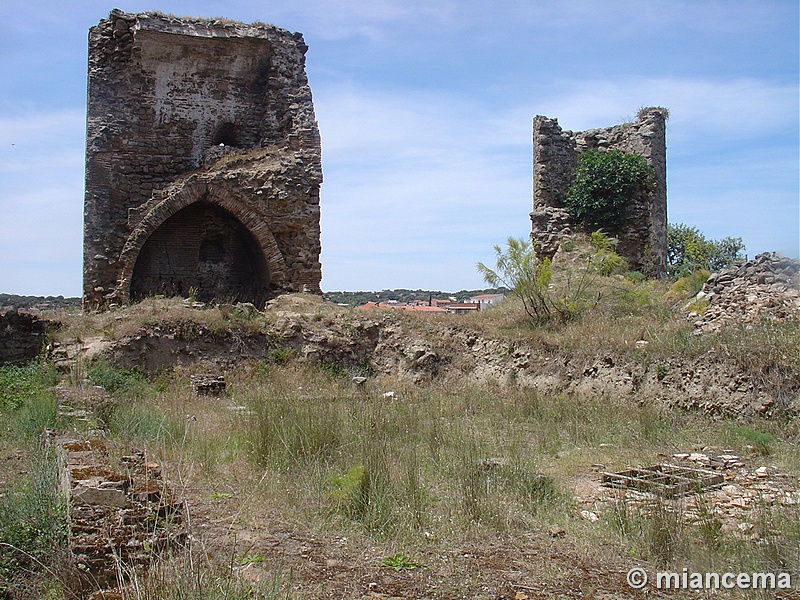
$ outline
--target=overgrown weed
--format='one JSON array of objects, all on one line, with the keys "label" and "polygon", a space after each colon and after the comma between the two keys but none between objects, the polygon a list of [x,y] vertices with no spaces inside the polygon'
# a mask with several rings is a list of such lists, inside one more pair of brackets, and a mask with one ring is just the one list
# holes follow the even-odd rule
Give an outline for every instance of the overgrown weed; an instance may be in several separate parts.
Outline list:
[{"label": "overgrown weed", "polygon": [[54,451],[40,448],[33,457],[28,474],[23,481],[6,489],[0,496],[0,593],[8,594],[23,588],[29,589],[34,582],[37,587],[58,586],[60,575],[52,568],[58,561],[53,558],[66,552],[67,532],[67,515],[66,506],[60,492],[57,463]]}]

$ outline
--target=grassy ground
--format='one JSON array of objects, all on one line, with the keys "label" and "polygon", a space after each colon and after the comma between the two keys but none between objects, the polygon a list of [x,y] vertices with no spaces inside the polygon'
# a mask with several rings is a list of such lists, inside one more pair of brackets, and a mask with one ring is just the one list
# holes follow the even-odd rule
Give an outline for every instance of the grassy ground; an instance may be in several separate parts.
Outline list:
[{"label": "grassy ground", "polygon": [[[0,598],[77,598],[65,551],[66,510],[55,489],[53,464],[40,434],[46,429],[104,429],[112,455],[142,449],[162,466],[164,476],[187,505],[189,534],[187,545],[155,559],[147,572],[125,572],[124,600],[167,598],[477,598],[481,599],[703,597],[696,592],[633,590],[624,582],[627,569],[734,572],[800,572],[800,497],[791,496],[800,476],[800,430],[796,418],[728,419],[668,408],[655,398],[602,394],[539,394],[529,389],[448,377],[420,385],[372,373],[362,387],[354,385],[346,369],[308,364],[278,344],[264,361],[239,364],[226,370],[227,392],[223,398],[197,397],[190,387],[191,368],[150,377],[101,361],[73,363],[69,372],[57,374],[48,362],[0,369],[0,453]],[[785,377],[800,373],[797,321],[699,336],[676,309],[698,286],[689,280],[674,286],[611,275],[591,284],[599,299],[583,318],[533,328],[514,300],[456,322],[484,337],[524,344],[547,355],[634,355],[641,361],[716,352],[737,361],[745,371]],[[231,305],[199,311],[174,300],[148,300],[120,311],[65,319],[57,339],[118,338],[169,323],[195,331],[260,333],[270,343],[280,338],[271,328],[287,314],[303,312],[320,324],[346,321],[355,314],[302,295],[281,299],[264,315]],[[717,494],[675,501],[616,494],[600,489],[600,472],[655,464],[692,451],[740,456],[743,476],[729,482],[752,491],[747,511],[732,510]],[[52,387],[60,377],[74,397],[89,397],[89,385],[104,386],[108,400],[87,400],[88,421],[60,417]],[[445,327],[452,327],[452,318],[397,313],[391,318],[434,341]],[[747,484],[761,465],[775,477]]]},{"label": "grassy ground", "polygon": [[[602,592],[608,597],[635,597],[619,578],[631,567],[701,571],[797,570],[800,516],[796,507],[765,504],[758,517],[763,535],[754,540],[730,530],[710,511],[696,525],[688,526],[680,516],[681,504],[666,501],[634,506],[624,501],[596,506],[592,520],[583,516],[576,498],[580,486],[597,480],[597,463],[609,470],[658,462],[660,455],[709,447],[736,453],[753,466],[765,462],[797,476],[800,438],[793,424],[712,420],[702,415],[672,412],[654,403],[622,401],[613,397],[541,397],[527,390],[433,384],[423,387],[377,378],[357,390],[348,378],[290,360],[281,365],[262,363],[228,373],[228,394],[224,399],[198,398],[191,392],[187,372],[154,381],[100,362],[84,368],[94,383],[104,385],[115,401],[95,406],[93,421],[80,427],[104,426],[114,447],[142,447],[163,464],[166,478],[177,487],[193,515],[190,547],[157,561],[148,574],[138,574],[125,593],[127,598],[217,598],[428,597],[457,598],[566,597]],[[0,531],[20,552],[4,554],[4,584],[19,597],[69,597],[68,576],[36,568],[63,548],[64,532],[59,499],[42,491],[43,469],[25,457],[27,476],[5,475],[15,482],[2,499]],[[3,452],[21,448],[31,457],[44,455],[33,432],[59,424],[45,386],[53,375],[46,366],[2,372],[19,392],[3,401],[7,427]],[[19,532],[13,523],[30,523]]]}]

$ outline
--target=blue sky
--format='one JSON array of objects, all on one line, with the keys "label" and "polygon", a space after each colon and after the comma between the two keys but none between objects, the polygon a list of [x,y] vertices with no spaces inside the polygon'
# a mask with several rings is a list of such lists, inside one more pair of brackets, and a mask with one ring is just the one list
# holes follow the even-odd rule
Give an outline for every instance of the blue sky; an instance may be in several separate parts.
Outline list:
[{"label": "blue sky", "polygon": [[[624,0],[450,0],[233,0],[226,3],[183,0],[120,1],[117,7],[130,12],[155,9],[183,16],[223,17],[248,22],[259,20],[303,33],[308,46],[307,69],[323,140],[322,250],[323,290],[376,290],[401,287],[452,291],[484,287],[474,263],[493,260],[492,245],[530,233],[531,187],[531,121],[537,113],[557,118],[564,129],[604,127],[633,118],[640,106],[668,106],[668,220],[696,226],[709,237],[742,236],[749,255],[769,250],[798,257],[800,161],[798,138],[799,19],[797,0]],[[0,3],[0,293],[80,295],[81,283],[84,136],[87,32],[115,6],[92,0],[70,1],[30,0],[24,4]]]}]

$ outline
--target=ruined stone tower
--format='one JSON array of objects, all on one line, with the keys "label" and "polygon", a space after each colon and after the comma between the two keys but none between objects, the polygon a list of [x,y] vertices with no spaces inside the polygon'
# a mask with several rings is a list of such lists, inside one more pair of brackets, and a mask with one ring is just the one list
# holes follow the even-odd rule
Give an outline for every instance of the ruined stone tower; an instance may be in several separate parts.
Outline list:
[{"label": "ruined stone tower", "polygon": [[575,227],[564,207],[564,199],[572,182],[579,155],[588,150],[608,151],[612,149],[642,155],[654,169],[656,182],[654,191],[634,198],[627,208],[625,222],[620,228],[605,232],[619,240],[617,252],[627,259],[631,269],[640,270],[659,276],[665,274],[667,253],[666,142],[666,108],[647,108],[641,110],[636,121],[601,129],[593,129],[581,132],[563,131],[556,120],[538,115],[533,122],[534,170],[534,191],[532,221],[532,237],[541,253],[552,257],[558,249],[560,239]]},{"label": "ruined stone tower", "polygon": [[90,30],[84,230],[84,306],[100,308],[153,295],[195,295],[200,299],[240,300],[262,304],[269,296],[288,291],[318,291],[321,280],[319,190],[322,179],[320,139],[305,70],[306,46],[301,35],[263,24],[245,24],[221,20],[181,19],[155,12],[131,14],[116,10]]}]

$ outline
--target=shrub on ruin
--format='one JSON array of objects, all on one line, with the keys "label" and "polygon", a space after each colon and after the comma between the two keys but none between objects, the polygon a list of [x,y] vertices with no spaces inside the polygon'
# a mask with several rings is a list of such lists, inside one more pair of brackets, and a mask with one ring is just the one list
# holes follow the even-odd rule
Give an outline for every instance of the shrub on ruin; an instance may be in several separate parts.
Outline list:
[{"label": "shrub on ruin", "polygon": [[477,263],[477,268],[489,286],[508,288],[512,294],[520,299],[527,315],[535,326],[553,320],[563,323],[573,320],[586,310],[598,302],[590,288],[596,272],[591,263],[582,265],[577,269],[567,268],[559,273],[561,281],[559,285],[551,286],[553,271],[551,259],[539,257],[531,240],[526,238],[518,239],[511,237],[507,239],[507,247],[504,251],[500,246],[494,246],[496,261],[494,270],[481,262]]},{"label": "shrub on ruin", "polygon": [[627,153],[614,149],[607,152],[592,150],[586,151],[579,156],[574,175],[573,183],[567,192],[565,200],[565,208],[576,222],[590,226],[617,229],[625,222],[627,205],[639,194],[652,192],[655,188],[655,174],[653,169],[641,155]]},{"label": "shrub on ruin", "polygon": [[616,252],[618,240],[605,234],[602,230],[598,230],[589,234],[589,241],[594,251],[590,261],[591,267],[603,276],[609,276],[613,274],[620,274],[626,272],[627,268],[627,261]]}]

